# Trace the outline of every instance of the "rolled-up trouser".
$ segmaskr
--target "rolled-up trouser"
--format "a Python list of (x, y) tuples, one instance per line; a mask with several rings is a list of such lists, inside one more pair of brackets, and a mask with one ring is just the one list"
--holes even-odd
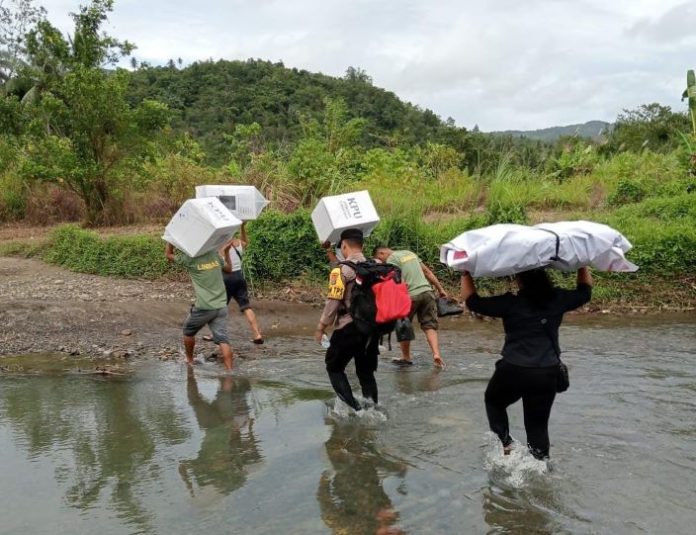
[(374, 373), (377, 369), (378, 357), (378, 336), (367, 336), (359, 332), (356, 326), (352, 322), (343, 328), (333, 332), (330, 341), (330, 346), (327, 350), (325, 360), (326, 368), (333, 387), (338, 396), (347, 404), (356, 410), (360, 410), (360, 406), (354, 398), (350, 384), (345, 374), (345, 369), (351, 359), (355, 359), (356, 372), (361, 386), (363, 397), (371, 399), (376, 403), (378, 402), (378, 392)]
[(506, 408), (521, 398), (523, 403), (524, 423), (529, 450), (534, 457), (540, 459), (548, 458), (550, 447), (548, 429), (548, 421), (556, 393), (557, 366), (529, 368), (511, 364), (501, 359), (496, 362), (496, 369), (488, 384), (485, 394), (486, 410), (491, 431), (497, 434), (504, 446), (509, 445), (512, 440), (509, 434), (509, 425)]
[(214, 343), (220, 343), (229, 344), (228, 323), (228, 312), (227, 307), (209, 310), (196, 308), (192, 306), (189, 315), (185, 321), (183, 328), (183, 334), (186, 336), (195, 336), (201, 328), (207, 324), (212, 332)]

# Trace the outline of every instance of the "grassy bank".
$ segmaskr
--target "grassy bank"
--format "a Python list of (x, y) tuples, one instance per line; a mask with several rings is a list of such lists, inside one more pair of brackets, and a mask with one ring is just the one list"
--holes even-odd
[[(609, 212), (574, 214), (570, 212), (562, 215), (603, 221), (622, 231), (635, 246), (628, 257), (642, 267), (637, 274), (595, 274), (597, 282), (591, 310), (688, 310), (696, 307), (696, 210), (691, 193), (667, 198), (653, 198)], [(51, 230), (42, 240), (11, 240), (0, 243), (0, 255), (39, 257), (45, 261), (76, 271), (117, 277), (150, 279), (181, 277), (181, 273), (165, 261), (160, 232), (104, 235), (72, 225), (63, 225)], [(249, 224), (250, 243), (245, 256), (246, 275), (256, 289), (266, 296), (274, 295), (285, 286), (297, 286), (320, 294), (323, 290), (327, 269), (324, 251), (319, 246), (307, 211), (300, 210), (290, 214), (270, 211)], [(384, 218), (368, 241), (367, 250), (379, 243), (387, 243), (394, 247), (411, 249), (434, 268), (447, 287), (457, 293), (457, 275), (438, 262), (438, 247), (460, 232), (486, 224), (491, 214), (444, 214), (434, 217), (397, 209)], [(508, 288), (508, 281), (482, 279), (479, 286), (486, 292), (498, 292)], [(573, 275), (556, 273), (558, 283), (566, 286), (573, 285)]]

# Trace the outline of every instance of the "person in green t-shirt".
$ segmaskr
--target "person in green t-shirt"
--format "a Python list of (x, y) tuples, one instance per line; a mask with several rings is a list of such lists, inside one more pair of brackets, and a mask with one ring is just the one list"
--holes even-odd
[[(385, 246), (376, 246), (373, 251), (373, 257), (377, 260), (395, 265), (401, 269), (403, 281), (407, 284), (412, 303), (409, 317), (412, 321), (416, 314), (422, 330), (432, 351), (435, 366), (444, 368), (445, 364), (440, 353), (438, 337), (438, 322), (436, 297), (431, 284), (435, 287), (441, 297), (447, 297), (447, 293), (433, 272), (412, 251), (400, 250), (395, 251)], [(410, 341), (404, 341), (400, 343), (402, 354), (401, 358), (394, 359), (395, 363), (409, 365), (413, 363), (410, 351)]]
[(233, 353), (230, 345), (228, 331), (228, 318), (226, 292), (222, 274), (223, 261), (218, 255), (216, 251), (211, 251), (192, 258), (181, 251), (176, 253), (174, 247), (170, 242), (166, 244), (165, 255), (170, 263), (176, 263), (182, 266), (189, 272), (194, 288), (196, 299), (183, 326), (183, 338), (187, 361), (190, 366), (194, 364), (193, 354), (195, 345), (195, 334), (207, 324), (213, 334), (213, 341), (219, 345), (223, 357), (225, 368), (231, 371), (233, 363)]

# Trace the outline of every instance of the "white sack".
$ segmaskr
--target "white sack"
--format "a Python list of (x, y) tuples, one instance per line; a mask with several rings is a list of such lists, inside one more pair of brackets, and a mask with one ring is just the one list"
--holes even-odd
[(172, 218), (166, 228), (162, 239), (170, 243), (191, 257), (195, 257), (220, 247), (235, 233), (240, 229), (242, 222), (237, 218), (215, 197), (210, 198), (190, 199), (186, 201)]
[[(453, 269), (470, 272), (474, 277), (487, 276), (495, 277), (511, 275), (532, 269), (548, 266), (564, 271), (574, 271), (583, 266), (591, 266), (599, 271), (630, 272), (636, 271), (638, 267), (625, 259), (624, 254), (632, 248), (630, 242), (619, 232), (606, 225), (585, 221), (570, 221), (554, 223), (545, 223), (533, 226), (500, 224), (464, 232), (440, 248), (440, 260)], [(555, 260), (557, 239), (554, 233), (559, 236), (558, 260)]]

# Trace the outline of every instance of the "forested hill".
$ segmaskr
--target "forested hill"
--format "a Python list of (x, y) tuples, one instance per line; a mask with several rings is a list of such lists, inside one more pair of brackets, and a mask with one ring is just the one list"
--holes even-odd
[(237, 61), (198, 62), (179, 70), (173, 62), (164, 67), (142, 66), (134, 72), (129, 98), (134, 102), (149, 98), (163, 102), (178, 112), (174, 124), (177, 129), (185, 129), (202, 144), (211, 161), (222, 163), (229, 155), (224, 135), (232, 133), (237, 124), (260, 123), (266, 143), (282, 145), (293, 142), (302, 134), (302, 123), (323, 117), (325, 98), (343, 98), (347, 104), (349, 116), (364, 118), (367, 122), (361, 142), (364, 146), (378, 146), (420, 143), (433, 138), (447, 126), (432, 112), (402, 101), (393, 93), (373, 86), (370, 78), (362, 70), (349, 68), (342, 79), (287, 67), (282, 64), (259, 60)]
[(553, 142), (562, 137), (576, 137), (597, 140), (607, 135), (612, 123), (594, 120), (581, 124), (576, 124), (564, 126), (560, 126), (528, 131), (510, 130), (492, 133), (496, 135), (519, 137), (525, 137), (532, 140), (537, 140), (549, 142)]

